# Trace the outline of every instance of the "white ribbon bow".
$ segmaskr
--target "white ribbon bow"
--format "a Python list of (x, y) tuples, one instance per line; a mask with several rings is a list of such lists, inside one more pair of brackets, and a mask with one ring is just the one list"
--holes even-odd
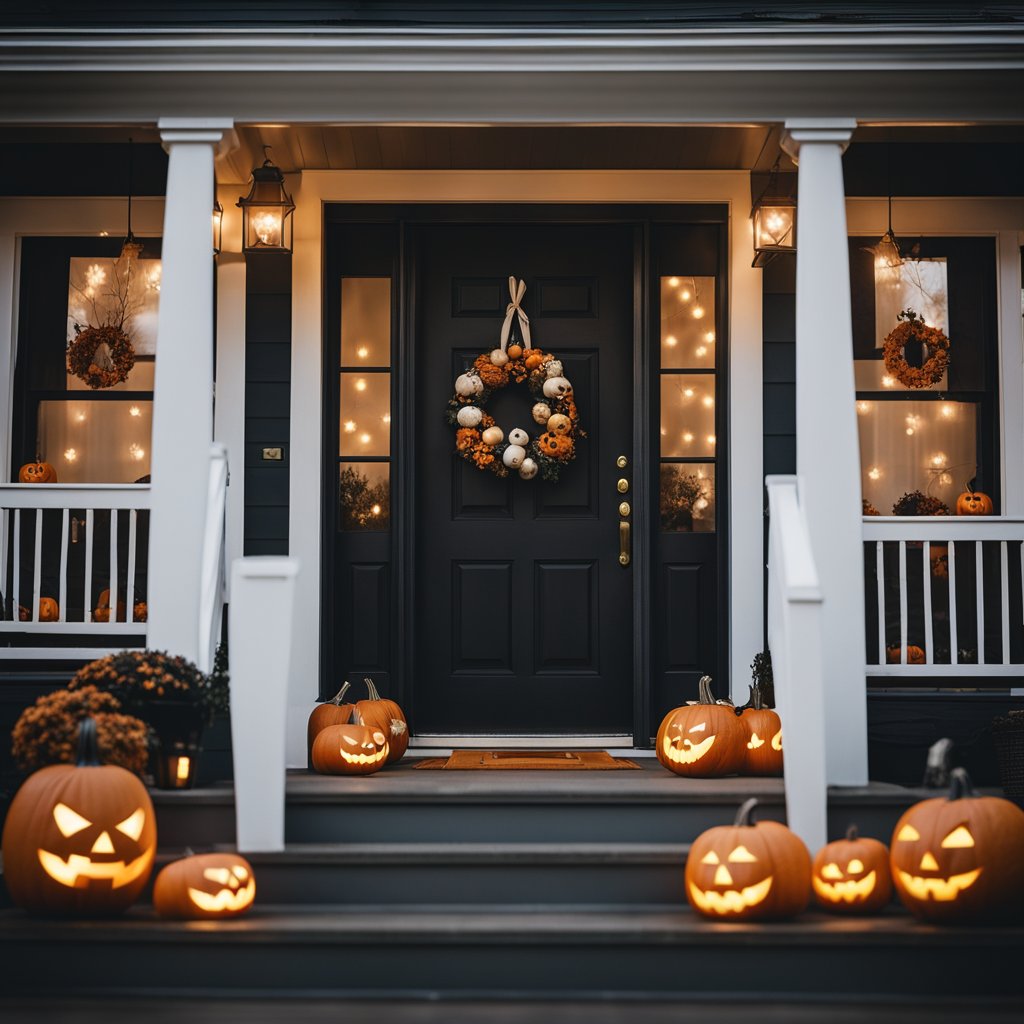
[(526, 289), (525, 280), (517, 281), (514, 276), (509, 276), (509, 289), (511, 300), (507, 306), (505, 320), (501, 329), (500, 348), (502, 352), (506, 352), (511, 329), (513, 317), (518, 315), (524, 348), (531, 348), (531, 342), (528, 316), (520, 305)]

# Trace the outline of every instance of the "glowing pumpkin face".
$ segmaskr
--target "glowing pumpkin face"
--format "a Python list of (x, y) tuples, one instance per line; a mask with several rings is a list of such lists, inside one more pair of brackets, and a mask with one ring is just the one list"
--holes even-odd
[(694, 777), (713, 777), (737, 773), (742, 767), (747, 735), (732, 706), (717, 704), (710, 690), (711, 677), (703, 676), (699, 684), (699, 702), (672, 710), (661, 722), (656, 740), (656, 754), (662, 765), (676, 774)]
[(890, 902), (892, 895), (892, 884), (889, 863), (889, 851), (884, 844), (875, 839), (858, 837), (856, 826), (850, 826), (845, 839), (829, 843), (819, 851), (813, 862), (812, 883), (817, 902), (821, 908), (829, 912), (843, 914), (863, 914), (877, 912)]
[(759, 776), (775, 776), (783, 774), (782, 722), (776, 711), (763, 705), (763, 699), (760, 687), (756, 685), (751, 687), (751, 703), (741, 712), (740, 721), (747, 734), (746, 739), (743, 770), (744, 774)]
[(43, 461), (37, 456), (36, 461), (25, 464), (19, 469), (19, 481), (23, 483), (57, 483), (57, 477), (54, 467), (50, 464)]
[(982, 492), (977, 492), (969, 489), (959, 495), (956, 504), (956, 515), (983, 516), (993, 515), (993, 503), (991, 497)]
[(897, 893), (909, 911), (928, 920), (948, 922), (998, 917), (1015, 913), (1024, 901), (1024, 810), (1001, 798), (976, 796), (966, 771), (959, 767), (952, 772), (952, 788), (948, 798), (929, 799), (912, 806), (897, 822), (891, 845), (891, 869)]
[(385, 734), (377, 728), (362, 723), (357, 713), (353, 712), (353, 721), (348, 724), (333, 725), (321, 730), (314, 740), (311, 752), (311, 760), (314, 770), (323, 774), (350, 774), (363, 775), (375, 773), (386, 763), (389, 752), (389, 745)]
[(4, 875), (15, 903), (32, 912), (98, 916), (119, 913), (131, 905), (144, 887), (151, 871), (156, 847), (156, 827), (152, 804), (144, 786), (133, 774), (116, 766), (101, 766), (96, 759), (95, 724), (88, 718), (80, 728), (79, 765), (50, 765), (28, 777), (12, 803), (3, 832)]
[(247, 912), (254, 902), (256, 889), (254, 873), (248, 861), (235, 853), (218, 853), (186, 857), (168, 865), (159, 873), (154, 886), (154, 909), (163, 917), (193, 919), (236, 917)]
[(770, 821), (753, 824), (751, 816), (757, 801), (752, 798), (741, 807), (733, 826), (720, 826), (707, 830), (694, 841), (688, 855), (685, 872), (686, 894), (693, 909), (705, 917), (718, 921), (781, 918), (797, 914), (806, 907), (810, 896), (811, 858), (802, 841), (784, 825)]

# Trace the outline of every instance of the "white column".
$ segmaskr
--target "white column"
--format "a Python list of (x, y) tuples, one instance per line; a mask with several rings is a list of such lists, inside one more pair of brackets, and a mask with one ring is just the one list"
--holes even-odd
[(155, 372), (152, 441), (152, 501), (148, 572), (149, 646), (196, 660), (198, 656), (200, 567), (205, 518), (210, 444), (213, 437), (213, 341), (214, 319), (212, 225), (215, 149), (232, 129), (230, 120), (172, 119), (160, 119), (161, 137), (169, 155), (162, 256), (162, 273)]
[(796, 387), (797, 469), (802, 481), (801, 494), (823, 597), (821, 641), (825, 668), (822, 683), (825, 709), (827, 782), (836, 785), (859, 785), (867, 782), (867, 748), (864, 600), (859, 442), (856, 422), (847, 230), (841, 156), (857, 123), (849, 119), (787, 120), (781, 146), (798, 162), (797, 286), (796, 303)]

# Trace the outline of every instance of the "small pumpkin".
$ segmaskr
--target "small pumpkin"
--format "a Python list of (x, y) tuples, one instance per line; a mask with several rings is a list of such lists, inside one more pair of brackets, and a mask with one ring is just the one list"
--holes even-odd
[(250, 863), (237, 853), (214, 853), (188, 856), (172, 862), (162, 869), (154, 882), (153, 899), (154, 908), (161, 917), (176, 919), (214, 919), (238, 917), (246, 913), (252, 906), (256, 890), (254, 873)]
[[(110, 593), (109, 589), (104, 589), (100, 594), (97, 600), (97, 605), (93, 612), (93, 621), (107, 623), (111, 621)], [(120, 621), (122, 622), (126, 620), (126, 606), (124, 600), (119, 597), (117, 604), (115, 621)]]
[(307, 748), (311, 759), (313, 743), (320, 731), (332, 725), (346, 724), (350, 721), (353, 708), (352, 704), (344, 703), (343, 698), (352, 685), (346, 680), (336, 695), (328, 700), (317, 704), (309, 716), (307, 727)]
[(357, 713), (367, 725), (380, 729), (388, 738), (389, 752), (387, 763), (392, 763), (401, 759), (408, 747), (409, 739), (408, 725), (404, 714), (398, 704), (392, 700), (381, 697), (374, 682), (368, 677), (364, 677), (364, 682), (367, 687), (369, 698), (358, 702), (355, 707)]
[(794, 916), (807, 908), (811, 890), (811, 857), (802, 840), (783, 824), (771, 821), (754, 822), (752, 816), (758, 800), (752, 798), (742, 805), (732, 826), (717, 826), (705, 831), (693, 842), (686, 860), (685, 883), (687, 897), (695, 912), (715, 921), (738, 921), (776, 919)]
[[(39, 608), (38, 621), (43, 622), (55, 622), (59, 621), (60, 613), (58, 601), (50, 597), (41, 597), (39, 603)], [(19, 604), (18, 609), (18, 617), (20, 621), (31, 621), (31, 614), (29, 609)]]
[(764, 704), (761, 686), (757, 682), (750, 687), (750, 704), (740, 712), (740, 721), (747, 733), (743, 773), (756, 776), (777, 776), (783, 774), (783, 743), (781, 719), (777, 712)]
[(892, 897), (892, 884), (888, 848), (881, 842), (872, 838), (859, 836), (856, 825), (850, 825), (844, 838), (828, 843), (815, 856), (812, 868), (812, 883), (816, 900), (819, 906), (830, 913), (844, 914), (869, 914), (878, 912), (888, 905)]
[(982, 492), (973, 490), (969, 485), (958, 497), (956, 503), (956, 514), (966, 516), (988, 516), (993, 514), (993, 503), (990, 496)]
[(328, 726), (319, 732), (313, 742), (310, 757), (314, 770), (322, 774), (340, 774), (369, 775), (381, 769), (386, 763), (390, 751), (385, 733), (378, 728), (364, 724), (357, 712), (353, 711), (350, 723)]
[(518, 360), (523, 354), (523, 348), (518, 344), (513, 343), (508, 346), (507, 350), (507, 354), (510, 360)]
[(107, 916), (121, 913), (133, 903), (147, 883), (156, 851), (156, 823), (152, 804), (144, 786), (135, 775), (123, 768), (99, 763), (95, 721), (86, 717), (79, 726), (78, 764), (48, 765), (28, 777), (12, 801), (3, 830), (2, 847), (5, 880), (13, 902), (30, 912), (87, 916)]
[(924, 800), (910, 807), (897, 822), (890, 846), (890, 860), (894, 885), (901, 901), (910, 912), (926, 920), (947, 923), (1018, 916), (1024, 906), (1024, 811), (1006, 799), (976, 795), (967, 772), (959, 767), (952, 770), (949, 796)]
[(714, 777), (738, 773), (742, 769), (745, 759), (748, 734), (731, 704), (716, 703), (710, 688), (711, 676), (703, 676), (699, 683), (699, 701), (671, 710), (664, 718), (659, 728), (656, 740), (656, 754), (662, 765), (676, 774), (693, 777)]
[[(907, 664), (925, 664), (926, 658), (925, 650), (921, 647), (916, 645), (908, 645), (906, 658)], [(901, 648), (897, 645), (895, 646), (890, 646), (886, 648), (886, 657), (887, 663), (894, 664), (900, 663), (901, 659)]]
[(50, 463), (43, 461), (37, 453), (36, 461), (27, 463), (19, 468), (19, 482), (32, 484), (39, 483), (57, 483), (56, 471)]

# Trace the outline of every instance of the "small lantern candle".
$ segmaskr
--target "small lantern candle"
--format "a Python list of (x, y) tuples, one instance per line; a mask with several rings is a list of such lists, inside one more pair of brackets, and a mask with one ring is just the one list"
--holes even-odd
[(248, 195), (240, 198), (237, 204), (243, 211), (243, 249), (245, 253), (267, 252), (288, 253), (292, 252), (292, 217), (295, 207), (291, 197), (285, 190), (283, 173), (267, 157), (262, 166), (252, 170), (252, 185)]
[(184, 741), (176, 741), (162, 748), (154, 760), (156, 786), (161, 789), (189, 789), (194, 785), (200, 750), (195, 743)]

